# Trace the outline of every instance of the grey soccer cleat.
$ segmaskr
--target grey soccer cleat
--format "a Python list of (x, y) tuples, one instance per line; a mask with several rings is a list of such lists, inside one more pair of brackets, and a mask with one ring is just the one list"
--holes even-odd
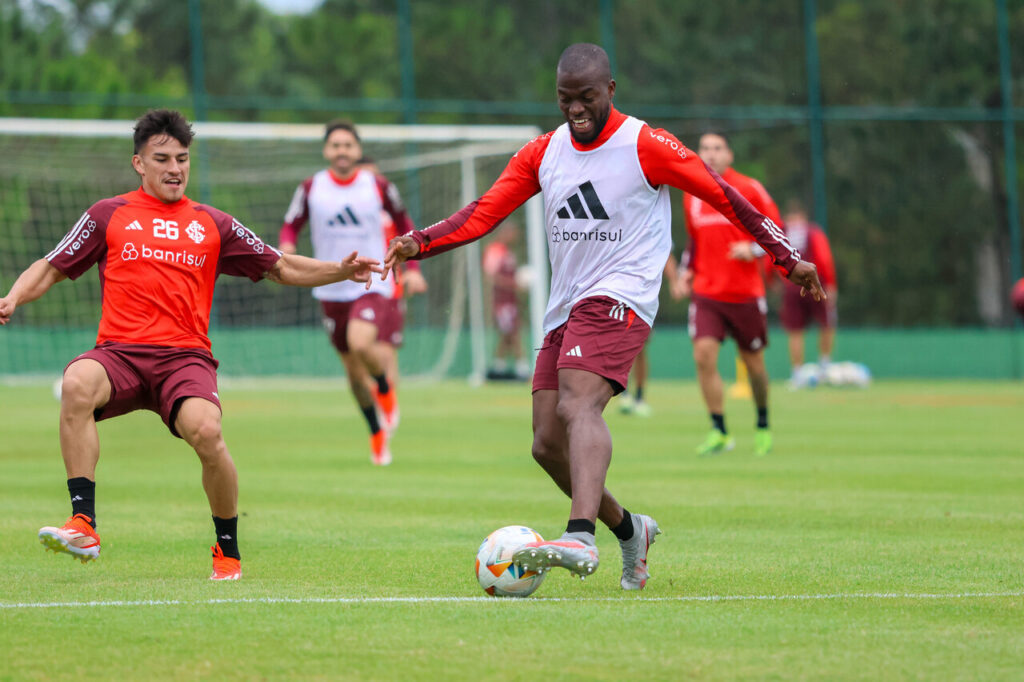
[(649, 548), (655, 541), (655, 536), (661, 533), (657, 522), (651, 517), (640, 514), (631, 514), (634, 530), (633, 536), (628, 540), (619, 542), (622, 552), (623, 569), (620, 584), (624, 590), (642, 590), (650, 576), (647, 567), (647, 556)]
[(582, 578), (595, 572), (600, 564), (597, 547), (565, 536), (557, 540), (528, 543), (513, 554), (513, 561), (523, 569), (542, 573), (553, 567), (562, 567)]

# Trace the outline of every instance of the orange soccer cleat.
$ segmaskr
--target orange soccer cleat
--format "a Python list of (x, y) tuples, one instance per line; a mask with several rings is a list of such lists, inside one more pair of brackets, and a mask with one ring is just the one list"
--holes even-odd
[(39, 530), (38, 536), (40, 541), (48, 550), (67, 553), (85, 563), (98, 557), (100, 553), (100, 537), (90, 523), (92, 519), (84, 514), (75, 514), (67, 519), (63, 527), (44, 527)]
[(382, 425), (389, 435), (393, 434), (397, 428), (399, 421), (400, 413), (397, 398), (397, 392), (393, 386), (387, 393), (381, 394), (375, 389), (373, 393), (376, 404), (382, 420)]
[(240, 560), (235, 558), (225, 556), (222, 551), (218, 542), (211, 548), (213, 559), (213, 571), (210, 576), (210, 580), (238, 580), (241, 576)]
[(371, 435), (370, 439), (371, 451), (371, 459), (373, 464), (381, 466), (388, 466), (392, 461), (392, 456), (389, 448), (387, 431), (383, 428), (376, 433)]

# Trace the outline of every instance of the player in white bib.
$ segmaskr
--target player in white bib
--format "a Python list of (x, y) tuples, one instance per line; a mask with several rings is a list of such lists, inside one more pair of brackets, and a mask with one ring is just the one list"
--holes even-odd
[[(297, 189), (287, 213), (279, 237), (280, 251), (295, 254), (298, 232), (309, 222), (314, 254), (321, 258), (355, 251), (373, 258), (382, 258), (387, 244), (384, 217), (388, 215), (399, 235), (414, 229), (395, 186), (382, 176), (361, 168), (362, 150), (360, 138), (354, 125), (347, 121), (333, 121), (326, 126), (323, 155), (330, 165), (304, 181)], [(345, 282), (313, 288), (313, 294), (321, 303), (325, 327), (344, 365), (351, 391), (370, 429), (371, 462), (378, 465), (390, 465), (392, 457), (388, 441), (398, 422), (398, 406), (396, 393), (386, 375), (389, 345), (399, 343), (401, 321), (392, 300), (395, 290), (394, 278), (374, 281), (368, 290), (365, 285), (344, 286)]]
[(817, 298), (824, 296), (813, 265), (800, 260), (777, 225), (758, 211), (671, 134), (616, 111), (612, 105), (615, 88), (606, 53), (599, 46), (582, 43), (567, 47), (557, 65), (557, 97), (567, 123), (525, 145), (511, 160), (501, 176), (483, 196), (443, 222), (392, 240), (385, 258), (385, 271), (406, 259), (429, 257), (482, 237), (534, 194), (543, 191), (552, 281), (544, 324), (545, 340), (537, 359), (533, 384), (533, 456), (572, 501), (567, 530), (559, 540), (530, 544), (515, 553), (514, 560), (526, 570), (545, 570), (557, 565), (583, 577), (597, 569), (599, 559), (594, 534), (598, 518), (618, 537), (623, 557), (622, 588), (642, 590), (648, 578), (647, 552), (660, 528), (650, 516), (628, 513), (604, 487), (613, 445), (601, 412), (611, 397), (624, 389), (631, 366), (648, 335), (656, 315), (663, 268), (671, 248), (669, 185), (702, 198), (756, 239), (786, 276)]

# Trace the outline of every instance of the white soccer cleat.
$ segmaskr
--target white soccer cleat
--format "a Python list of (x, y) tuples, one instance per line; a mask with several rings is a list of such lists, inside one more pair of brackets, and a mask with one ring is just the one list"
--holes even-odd
[(632, 538), (626, 541), (619, 541), (622, 552), (623, 568), (620, 583), (621, 587), (626, 590), (642, 590), (650, 576), (647, 567), (647, 556), (649, 548), (655, 541), (657, 535), (661, 533), (657, 523), (654, 519), (648, 516), (639, 514), (631, 514), (634, 530)]
[(545, 572), (553, 567), (563, 567), (581, 578), (594, 573), (599, 565), (599, 558), (596, 546), (588, 545), (578, 540), (563, 536), (559, 540), (528, 543), (513, 554), (513, 561), (524, 570), (529, 571)]

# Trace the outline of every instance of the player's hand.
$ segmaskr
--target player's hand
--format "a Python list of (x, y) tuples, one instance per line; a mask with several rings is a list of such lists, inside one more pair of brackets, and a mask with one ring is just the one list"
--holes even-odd
[(388, 274), (397, 265), (398, 265), (419, 253), (420, 248), (418, 243), (411, 237), (407, 235), (400, 235), (390, 241), (385, 258), (381, 280), (385, 280)]
[(809, 294), (817, 301), (827, 300), (827, 296), (822, 286), (817, 273), (817, 269), (815, 265), (806, 261), (799, 261), (788, 276), (789, 280), (801, 287), (801, 297)]
[(747, 241), (735, 241), (730, 244), (729, 249), (729, 256), (731, 259), (748, 262), (755, 260), (755, 255), (752, 246), (753, 242)]
[(426, 280), (420, 271), (407, 269), (402, 272), (402, 279), (405, 292), (410, 296), (424, 293), (428, 290), (428, 285)]
[(686, 268), (681, 271), (675, 281), (671, 283), (670, 292), (673, 299), (677, 301), (690, 296), (692, 292), (693, 270), (689, 268)]
[(10, 319), (16, 307), (15, 303), (10, 298), (0, 298), (0, 325), (5, 325)]
[(382, 270), (379, 261), (371, 258), (358, 256), (357, 252), (352, 252), (349, 256), (345, 257), (340, 263), (344, 277), (344, 279), (360, 282), (366, 282), (368, 289), (372, 273), (376, 272), (381, 274)]

